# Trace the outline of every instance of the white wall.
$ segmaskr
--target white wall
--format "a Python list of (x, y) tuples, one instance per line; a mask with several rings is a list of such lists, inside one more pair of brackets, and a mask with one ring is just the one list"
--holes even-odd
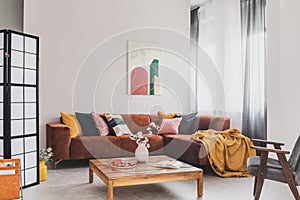
[(295, 141), (300, 133), (300, 69), (300, 58), (299, 54), (300, 40), (300, 26), (299, 22), (300, 14), (299, 10), (300, 4), (300, 0), (267, 0), (267, 29), (268, 35), (267, 44), (268, 50), (267, 54), (268, 66), (268, 137), (271, 140), (282, 141), (286, 143), (285, 149), (291, 150)]
[(11, 29), (17, 31), (22, 31), (23, 29), (23, 0), (0, 0), (0, 29)]
[[(37, 34), (40, 38), (40, 146), (45, 146), (45, 124), (58, 119), (60, 111), (72, 112), (77, 111), (89, 112), (94, 110), (98, 112), (143, 113), (155, 112), (159, 110), (188, 112), (189, 108), (189, 68), (185, 59), (189, 54), (189, 1), (157, 0), (109, 0), (91, 0), (87, 1), (81, 0), (55, 0), (51, 1), (43, 0), (25, 0), (24, 5), (24, 31), (31, 34)], [(163, 86), (161, 96), (132, 96), (126, 95), (126, 69), (127, 65), (126, 50), (127, 40), (133, 40), (149, 42), (159, 42), (164, 50), (160, 68), (160, 76)]]

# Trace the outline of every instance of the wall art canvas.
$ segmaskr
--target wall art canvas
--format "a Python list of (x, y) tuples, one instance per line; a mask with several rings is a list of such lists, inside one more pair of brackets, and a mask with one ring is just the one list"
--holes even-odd
[(133, 95), (156, 95), (160, 94), (160, 84), (159, 73), (160, 51), (160, 45), (157, 43), (152, 43), (133, 41), (128, 41), (128, 94)]

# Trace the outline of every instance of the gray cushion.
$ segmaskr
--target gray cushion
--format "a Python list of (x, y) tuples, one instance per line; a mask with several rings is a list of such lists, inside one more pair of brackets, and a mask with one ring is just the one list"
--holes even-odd
[(296, 184), (298, 187), (300, 184), (300, 171), (294, 171), (296, 172), (292, 172), (294, 176)]
[[(253, 167), (258, 168), (260, 164), (260, 157), (258, 156), (253, 156), (249, 157), (249, 158), (247, 162), (247, 167), (250, 168), (248, 167)], [(269, 158), (268, 157), (267, 163), (267, 167), (270, 168), (278, 169), (282, 169), (281, 165), (279, 161), (280, 160)]]
[(96, 127), (91, 113), (81, 113), (75, 112), (76, 117), (81, 127), (82, 131), (82, 136), (99, 136), (99, 133)]
[(290, 166), (291, 166), (291, 170), (294, 171), (298, 168), (300, 167), (299, 165), (298, 167), (300, 160), (300, 136), (298, 136), (298, 138), (295, 144), (292, 152), (288, 162), (289, 162)]
[[(284, 175), (282, 169), (280, 162), (278, 160), (270, 158), (268, 158), (267, 163), (267, 170), (265, 178), (268, 179), (281, 182), (286, 183), (286, 180)], [(247, 169), (248, 173), (254, 176), (257, 176), (260, 163), (260, 157), (258, 156), (252, 156), (248, 158), (247, 163)]]
[(194, 132), (198, 129), (194, 126), (194, 121), (197, 114), (197, 111), (196, 113), (192, 113), (180, 116), (182, 117), (182, 119), (179, 126), (178, 131), (181, 134), (191, 134), (196, 133)]

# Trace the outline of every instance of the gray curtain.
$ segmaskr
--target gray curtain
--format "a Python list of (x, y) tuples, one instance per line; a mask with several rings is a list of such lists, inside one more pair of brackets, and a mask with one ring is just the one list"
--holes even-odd
[(198, 41), (199, 33), (199, 24), (198, 13), (199, 7), (196, 8), (192, 10), (191, 11), (190, 20), (191, 24), (190, 29), (190, 33), (191, 39), (197, 42)]
[[(195, 87), (197, 88), (197, 73), (198, 59), (197, 60), (198, 48), (199, 30), (199, 22), (198, 13), (199, 7), (198, 7), (191, 10), (190, 17), (190, 41), (191, 57), (191, 61), (195, 66)], [(195, 110), (193, 111), (197, 111), (198, 110), (197, 99), (197, 89), (196, 89), (194, 95), (191, 94), (192, 97), (194, 96), (195, 98), (195, 100), (194, 102), (192, 98), (190, 103), (193, 106), (195, 103)]]
[(244, 73), (244, 91), (243, 106), (242, 129), (243, 134), (251, 138), (267, 139), (267, 122), (266, 89), (266, 73), (265, 36), (265, 0), (241, 0), (241, 11), (242, 33), (242, 57)]

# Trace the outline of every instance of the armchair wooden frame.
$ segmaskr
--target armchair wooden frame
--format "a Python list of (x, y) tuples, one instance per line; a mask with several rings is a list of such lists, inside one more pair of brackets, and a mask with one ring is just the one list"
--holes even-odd
[[(260, 196), (265, 177), (267, 168), (267, 164), (268, 156), (269, 152), (274, 153), (276, 153), (282, 168), (283, 173), (288, 184), (296, 200), (300, 200), (300, 198), (296, 185), (294, 178), (287, 160), (285, 155), (291, 153), (288, 151), (281, 150), (281, 146), (285, 145), (284, 144), (284, 143), (269, 141), (256, 139), (251, 140), (255, 143), (260, 143), (261, 146), (254, 146), (250, 147), (260, 151), (261, 153), (260, 164), (258, 170), (257, 176), (255, 176), (254, 188), (253, 195), (255, 196), (255, 200), (258, 200)], [(274, 148), (267, 148), (267, 144), (270, 144), (274, 146)]]

